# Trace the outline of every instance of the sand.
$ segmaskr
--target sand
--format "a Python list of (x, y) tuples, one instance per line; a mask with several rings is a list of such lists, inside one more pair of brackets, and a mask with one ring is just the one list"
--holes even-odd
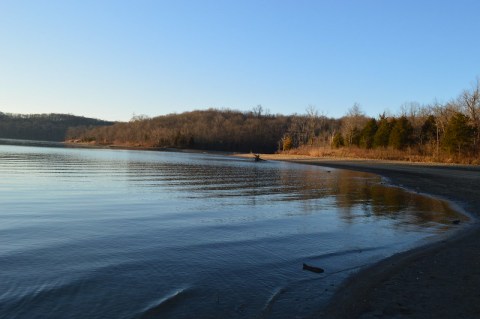
[(480, 213), (480, 167), (452, 165), (416, 164), (397, 162), (362, 160), (349, 160), (281, 157), (277, 156), (261, 156), (267, 159), (284, 160), (307, 164), (375, 173), (388, 178), (391, 183), (413, 191), (432, 195), (449, 201), (472, 216), (473, 220), (469, 226), (459, 227), (459, 231), (448, 237), (403, 253), (397, 254), (355, 274), (338, 289), (328, 306), (317, 313), (315, 318), (480, 318), (480, 228), (478, 220)]

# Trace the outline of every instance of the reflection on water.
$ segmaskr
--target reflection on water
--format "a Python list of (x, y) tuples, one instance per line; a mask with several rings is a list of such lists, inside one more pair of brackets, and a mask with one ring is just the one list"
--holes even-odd
[[(421, 239), (451, 228), (453, 219), (466, 219), (450, 209), (447, 203), (384, 185), (379, 177), (370, 174), (283, 163), (250, 161), (220, 156), (194, 154), (75, 149), (0, 145), (0, 283), (0, 317), (30, 318), (35, 317), (68, 318), (190, 318), (194, 316), (200, 318), (287, 318), (307, 316), (328, 299), (336, 285), (355, 269), (413, 245)], [(301, 270), (304, 262), (324, 268), (326, 273), (317, 274)]]

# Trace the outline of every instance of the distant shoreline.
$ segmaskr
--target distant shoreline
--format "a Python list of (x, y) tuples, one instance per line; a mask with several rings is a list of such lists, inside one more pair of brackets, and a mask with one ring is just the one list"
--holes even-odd
[(66, 147), (78, 148), (95, 149), (101, 149), (124, 150), (147, 151), (174, 152), (187, 153), (203, 153), (225, 155), (230, 155), (237, 154), (236, 152), (222, 151), (209, 150), (193, 149), (187, 149), (164, 147), (157, 147), (135, 146), (109, 144), (101, 145), (103, 144), (83, 143), (77, 143), (69, 141), (63, 142)]

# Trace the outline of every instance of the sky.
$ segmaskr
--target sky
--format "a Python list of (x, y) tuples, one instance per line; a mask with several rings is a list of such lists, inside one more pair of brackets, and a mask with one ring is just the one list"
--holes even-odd
[(342, 117), (356, 102), (367, 115), (376, 116), (384, 111), (396, 113), (402, 105), (414, 101), (424, 105), (435, 101), (446, 102), (471, 86), (480, 73), (480, 0), (435, 1), (405, 0), (315, 0), (197, 0), (145, 1), (67, 0), (51, 1), (0, 0), (0, 111), (12, 113), (66, 113), (109, 120), (128, 121), (134, 114), (152, 116), (209, 108), (226, 108), (247, 111), (259, 105), (275, 114), (304, 113), (310, 105), (328, 117)]

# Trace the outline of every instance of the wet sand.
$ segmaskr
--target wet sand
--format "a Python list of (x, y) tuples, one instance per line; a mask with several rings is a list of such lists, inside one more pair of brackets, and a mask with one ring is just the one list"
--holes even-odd
[(285, 160), (300, 163), (375, 173), (388, 178), (392, 184), (404, 187), (410, 190), (435, 196), (449, 201), (474, 217), (472, 224), (467, 227), (460, 227), (457, 233), (432, 244), (428, 244), (407, 252), (397, 254), (357, 273), (341, 286), (326, 309), (322, 309), (315, 317), (322, 318), (480, 318), (480, 228), (478, 220), (480, 216), (480, 167), (452, 165), (418, 164), (385, 161), (321, 159), (274, 156), (263, 156), (267, 159)]

